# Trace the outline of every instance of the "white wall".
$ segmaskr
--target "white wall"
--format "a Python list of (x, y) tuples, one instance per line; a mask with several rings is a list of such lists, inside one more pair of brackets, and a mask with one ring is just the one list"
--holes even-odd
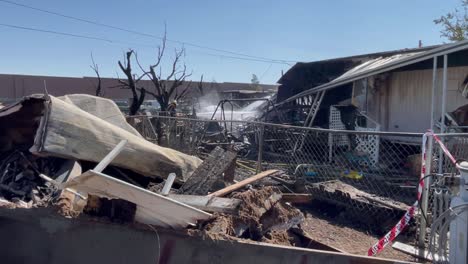
[[(374, 113), (378, 118), (383, 128), (388, 131), (409, 132), (424, 132), (430, 127), (432, 80), (432, 70), (417, 70), (413, 71), (409, 71), (392, 73), (388, 79), (387, 88), (383, 87), (379, 92), (380, 102), (380, 113)], [(460, 92), (457, 91), (468, 73), (468, 67), (453, 67), (448, 69), (447, 111), (452, 111), (463, 105), (468, 104), (468, 100), (462, 97)], [(442, 69), (438, 69), (438, 84), (436, 96), (436, 112), (435, 119), (439, 120), (441, 116), (442, 76)], [(387, 96), (387, 92), (389, 97), (382, 101), (383, 95)]]

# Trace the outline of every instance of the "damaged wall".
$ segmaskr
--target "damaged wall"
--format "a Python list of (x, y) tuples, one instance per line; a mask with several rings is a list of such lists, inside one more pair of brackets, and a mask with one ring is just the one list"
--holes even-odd
[[(425, 132), (430, 126), (432, 91), (432, 70), (414, 70), (406, 71), (394, 72), (384, 79), (387, 81), (375, 82), (374, 89), (369, 84), (368, 99), (368, 115), (379, 123), (382, 131), (403, 132)], [(464, 98), (458, 90), (468, 73), (468, 66), (461, 67), (452, 67), (448, 68), (447, 97), (447, 111), (450, 112), (463, 105), (468, 104), (468, 99)], [(442, 68), (437, 71), (438, 82), (437, 87), (435, 113), (436, 121), (440, 119), (442, 91)]]

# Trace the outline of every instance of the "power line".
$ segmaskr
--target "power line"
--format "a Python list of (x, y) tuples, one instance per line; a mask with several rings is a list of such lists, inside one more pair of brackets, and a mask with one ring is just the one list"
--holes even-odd
[[(77, 21), (95, 25), (125, 32), (148, 37), (159, 39), (163, 39), (162, 37), (155, 35), (138, 31), (133, 30), (115, 26), (77, 17), (64, 14), (43, 9), (19, 3), (13, 1), (5, 0), (0, 0), (2, 2), (13, 5), (45, 13), (50, 14), (69, 19)], [(166, 39), (168, 41), (184, 45), (218, 52), (222, 53), (226, 53), (238, 56), (260, 60), (262, 60), (274, 63), (284, 63), (290, 65), (287, 63), (295, 63), (296, 61), (281, 60), (262, 57), (241, 53), (215, 48), (204, 46), (188, 42), (176, 40)], [(240, 59), (239, 57), (235, 57), (236, 59)]]
[(202, 54), (204, 54), (209, 56), (226, 58), (230, 59), (245, 60), (251, 61), (268, 63), (273, 64), (279, 64), (283, 65), (285, 64), (291, 66), (293, 66), (292, 65), (286, 62), (278, 61), (263, 60), (261, 59), (247, 58), (232, 56), (227, 55), (215, 54), (204, 52), (197, 51), (200, 52)]
[(272, 64), (270, 64), (267, 69), (263, 72), (259, 79), (261, 81), (266, 74), (270, 69), (272, 66)]
[[(28, 27), (10, 24), (0, 23), (0, 26), (23, 30), (39, 32), (72, 37), (87, 39), (101, 41), (108, 43), (115, 44), (122, 44), (138, 46), (152, 47), (156, 47), (155, 45), (151, 45), (138, 43), (125, 42), (121, 41), (98, 37), (91, 36), (87, 35), (83, 35), (72, 33), (57, 31), (50, 30), (37, 28)], [(210, 56), (234, 59), (251, 61), (268, 63), (287, 64), (286, 62), (273, 62), (268, 60), (264, 60), (251, 58), (247, 58), (218, 54), (214, 54), (203, 52), (197, 51), (200, 53)]]
[(45, 33), (49, 33), (58, 35), (62, 35), (80, 38), (90, 39), (95, 40), (104, 41), (110, 43), (114, 43), (113, 41), (108, 39), (97, 37), (90, 36), (84, 35), (80, 35), (71, 33), (61, 32), (49, 30), (34, 28), (19, 26), (15, 25), (7, 24), (0, 23), (0, 26), (8, 27), (18, 29), (33, 31), (41, 32)]

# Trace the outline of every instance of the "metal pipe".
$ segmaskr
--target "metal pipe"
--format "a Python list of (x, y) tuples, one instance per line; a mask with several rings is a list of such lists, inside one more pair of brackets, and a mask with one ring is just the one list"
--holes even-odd
[(431, 113), (430, 127), (434, 132), (435, 112), (435, 103), (436, 99), (435, 98), (436, 94), (437, 78), (437, 57), (434, 57), (433, 62), (433, 73), (432, 86), (431, 105)]
[[(231, 101), (227, 101), (231, 106), (231, 121), (233, 120), (234, 107)], [(230, 130), (232, 134), (233, 128), (233, 123), (231, 122), (231, 130)]]
[[(215, 115), (217, 111), (221, 104), (221, 102), (219, 102), (213, 113), (213, 114), (210, 120), (212, 122), (219, 122), (216, 120), (214, 120)], [(202, 142), (206, 133), (208, 127), (206, 126), (204, 126), (203, 132), (201, 136), (198, 140), (197, 142)], [(187, 119), (188, 120), (199, 121), (199, 119), (195, 119), (185, 118), (176, 117), (177, 120), (183, 120)], [(162, 117), (158, 116), (158, 118), (160, 118)], [(139, 117), (137, 116), (136, 116), (134, 117)], [(163, 120), (164, 118), (164, 117), (162, 118)], [(174, 118), (173, 116), (172, 118)]]
[[(277, 109), (274, 103), (268, 98), (245, 98), (241, 99), (225, 99), (220, 101), (220, 103), (222, 102), (223, 104), (227, 102), (229, 102), (230, 103), (232, 107), (232, 112), (233, 110), (233, 106), (232, 102), (237, 102), (262, 101), (266, 101), (267, 103), (267, 110), (265, 116), (265, 121), (267, 120), (268, 110), (268, 105), (271, 105), (273, 109), (277, 114), (279, 119), (281, 120), (283, 118), (281, 118)], [(233, 117), (231, 117), (231, 121), (232, 119)], [(232, 115), (233, 116), (233, 112)]]
[(260, 173), (262, 170), (263, 153), (264, 135), (264, 131), (265, 125), (262, 125), (260, 126), (259, 137), (258, 139), (259, 141), (258, 157), (257, 164), (256, 173)]
[(212, 121), (214, 118), (216, 113), (222, 102), (219, 102), (216, 108), (215, 107), (215, 111), (214, 111), (212, 116), (211, 119)]
[[(421, 200), (421, 213), (422, 217), (420, 217), (420, 227), (419, 231), (418, 244), (421, 249), (424, 249), (425, 245), (426, 232), (427, 224), (425, 216), (427, 217), (429, 196), (430, 187), (431, 183), (431, 177), (426, 177), (423, 182), (424, 186), (422, 193)], [(425, 172), (424, 177), (431, 174), (432, 160), (433, 140), (433, 136), (425, 134), (423, 138), (422, 146), (426, 145), (426, 149), (425, 162), (426, 168)]]
[(437, 136), (441, 138), (446, 137), (467, 137), (468, 135), (468, 133), (446, 133), (442, 134), (434, 134)]
[(125, 146), (128, 141), (129, 140), (124, 139), (117, 144), (116, 147), (109, 152), (96, 166), (93, 170), (96, 172), (101, 172), (118, 156)]
[[(445, 123), (446, 104), (447, 90), (447, 75), (448, 59), (448, 55), (444, 55), (443, 60), (443, 71), (442, 88), (442, 92), (441, 113), (441, 126), (440, 133), (442, 134), (446, 132)], [(439, 152), (438, 173), (442, 173), (443, 166), (444, 160), (444, 155), (442, 150), (440, 147)]]
[(364, 82), (365, 92), (365, 112), (367, 115), (368, 111), (368, 78), (369, 77), (365, 78)]
[(167, 196), (169, 193), (176, 177), (176, 174), (174, 173), (170, 173), (165, 183), (161, 192), (161, 194)]
[(448, 60), (448, 56), (446, 55), (444, 55), (443, 59), (443, 67), (442, 94), (442, 98), (441, 117), (441, 133), (444, 133), (445, 131), (445, 119), (446, 107), (447, 87), (447, 72)]
[[(212, 120), (208, 120), (179, 117), (172, 117), (162, 116), (157, 118), (166, 119), (176, 119), (180, 121), (205, 122), (205, 123), (214, 122), (221, 123), (225, 122), (229, 122), (247, 124), (254, 124), (261, 125), (261, 124), (279, 128), (288, 129), (297, 129), (308, 130), (314, 132), (322, 132), (344, 134), (354, 134), (371, 135), (394, 136), (422, 137), (424, 133), (402, 132), (365, 131), (345, 130), (337, 130), (321, 128), (315, 128), (299, 126), (295, 126), (282, 124), (270, 123), (255, 121), (231, 120), (233, 121)], [(128, 116), (131, 117), (147, 117), (143, 115), (138, 115), (136, 116)], [(458, 135), (461, 133), (454, 133), (452, 134), (443, 134), (446, 135)], [(468, 135), (467, 133), (462, 135)]]

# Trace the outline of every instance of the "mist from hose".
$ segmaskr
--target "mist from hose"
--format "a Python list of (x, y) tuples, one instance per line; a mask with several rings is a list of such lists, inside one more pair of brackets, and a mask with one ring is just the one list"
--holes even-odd
[[(233, 120), (250, 121), (255, 119), (261, 115), (265, 106), (269, 103), (267, 102), (269, 101), (262, 100), (258, 101), (254, 101), (246, 106), (241, 108), (236, 109), (235, 104), (233, 111), (229, 102), (224, 103), (225, 120)], [(218, 108), (214, 117), (213, 114), (216, 110), (217, 104), (211, 104), (203, 106), (203, 103), (200, 103), (200, 108), (197, 112), (197, 117), (201, 119), (210, 119), (213, 117), (214, 119), (219, 120), (223, 119), (222, 114), (221, 107)], [(261, 99), (267, 99), (271, 98), (271, 96), (266, 96)]]

